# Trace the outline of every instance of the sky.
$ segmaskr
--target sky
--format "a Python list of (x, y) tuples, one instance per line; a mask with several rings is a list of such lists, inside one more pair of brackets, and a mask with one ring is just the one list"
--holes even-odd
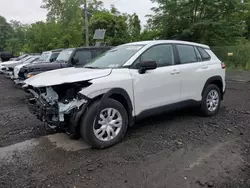
[[(43, 22), (46, 18), (46, 10), (40, 8), (41, 4), (42, 4), (42, 0), (0, 0), (0, 15), (5, 17), (8, 21), (13, 20), (17, 20), (23, 23), (25, 23), (29, 24), (38, 21), (43, 20)], [(102, 0), (104, 3), (105, 8), (109, 8), (111, 4), (115, 4), (115, 5), (119, 10), (121, 12), (134, 13), (134, 12), (138, 14), (141, 20), (143, 26), (146, 22), (145, 14), (146, 15), (150, 13), (150, 9), (153, 5), (150, 0)]]

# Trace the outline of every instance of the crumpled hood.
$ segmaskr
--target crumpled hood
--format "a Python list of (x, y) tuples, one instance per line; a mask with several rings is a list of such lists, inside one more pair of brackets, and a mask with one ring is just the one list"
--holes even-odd
[(66, 83), (71, 83), (83, 81), (86, 81), (110, 75), (112, 71), (112, 69), (95, 69), (79, 68), (73, 67), (71, 68), (67, 68), (45, 72), (37, 75), (26, 80), (25, 79), (25, 84), (30, 85), (34, 87), (45, 87), (49, 86), (60, 85)]

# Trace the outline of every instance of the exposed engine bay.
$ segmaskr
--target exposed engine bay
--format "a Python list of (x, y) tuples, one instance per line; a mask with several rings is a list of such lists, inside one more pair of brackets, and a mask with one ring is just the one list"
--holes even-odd
[(37, 116), (37, 118), (44, 122), (48, 123), (51, 127), (64, 128), (68, 128), (74, 125), (75, 117), (80, 110), (84, 105), (88, 103), (89, 99), (78, 92), (92, 84), (87, 81), (82, 81), (84, 82), (79, 82), (59, 85), (46, 87), (37, 88), (30, 86), (24, 89), (31, 95), (27, 102), (29, 107), (30, 111)]

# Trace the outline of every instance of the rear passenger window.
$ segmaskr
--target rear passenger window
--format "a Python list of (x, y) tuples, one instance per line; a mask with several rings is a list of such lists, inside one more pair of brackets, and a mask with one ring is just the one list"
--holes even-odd
[(195, 50), (193, 46), (185, 45), (177, 45), (178, 53), (179, 51), (180, 60), (181, 64), (185, 64), (197, 62), (197, 58)]
[(198, 49), (202, 57), (203, 61), (207, 61), (211, 59), (210, 55), (202, 48), (199, 47)]
[(92, 55), (91, 51), (87, 51), (86, 50), (82, 51), (76, 51), (74, 58), (75, 57), (80, 60), (78, 62), (77, 65), (84, 65), (92, 60)]

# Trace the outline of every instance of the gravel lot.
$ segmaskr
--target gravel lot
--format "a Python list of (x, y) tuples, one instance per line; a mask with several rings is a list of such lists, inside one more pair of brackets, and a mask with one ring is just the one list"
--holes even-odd
[(53, 132), (29, 113), (24, 102), (25, 94), (22, 90), (15, 88), (12, 81), (0, 76), (0, 187), (40, 187), (72, 188), (85, 187), (130, 188), (134, 187), (151, 188), (177, 188), (220, 187), (245, 188), (250, 187), (250, 150), (249, 146), (250, 140), (250, 84), (243, 82), (228, 82), (228, 89), (219, 115), (212, 118), (199, 117), (195, 111), (189, 109), (148, 119), (138, 123), (128, 133), (123, 142), (111, 148), (104, 150), (93, 150), (82, 141), (71, 141), (63, 134)]

